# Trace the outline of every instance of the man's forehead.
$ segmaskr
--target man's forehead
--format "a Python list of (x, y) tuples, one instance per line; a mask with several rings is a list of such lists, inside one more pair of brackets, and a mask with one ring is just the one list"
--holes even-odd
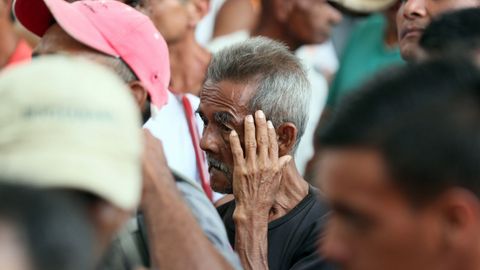
[(402, 193), (395, 185), (388, 175), (386, 166), (379, 152), (371, 150), (356, 150), (329, 150), (321, 156), (320, 165), (320, 175), (318, 180), (321, 184), (322, 190), (327, 201), (335, 208), (340, 206), (354, 209), (366, 209), (382, 211), (385, 206), (390, 206), (404, 204), (406, 200)]
[(232, 99), (241, 99), (246, 97), (250, 98), (254, 89), (253, 90), (252, 83), (247, 81), (245, 82), (239, 82), (231, 80), (223, 80), (218, 82), (214, 82), (208, 79), (204, 84), (202, 94), (209, 94), (214, 93), (220, 95), (225, 98)]
[(429, 0), (427, 5), (430, 9), (429, 11), (433, 13), (432, 16), (437, 16), (445, 12), (452, 11), (458, 9), (472, 7), (476, 6), (479, 7), (480, 5), (480, 0), (449, 0), (443, 1)]
[(341, 149), (337, 150), (325, 150), (320, 157), (320, 168), (318, 180), (325, 191), (331, 194), (349, 193), (353, 194), (379, 196), (392, 187), (387, 171), (386, 166), (381, 156), (377, 151), (361, 149)]
[(236, 82), (228, 80), (224, 80), (219, 82), (213, 82), (207, 80), (204, 85), (200, 95), (200, 101), (201, 105), (207, 103), (211, 103), (219, 105), (223, 105), (229, 107), (241, 108), (245, 109), (250, 101), (254, 92), (255, 88), (251, 83), (246, 82), (244, 83), (240, 82)]

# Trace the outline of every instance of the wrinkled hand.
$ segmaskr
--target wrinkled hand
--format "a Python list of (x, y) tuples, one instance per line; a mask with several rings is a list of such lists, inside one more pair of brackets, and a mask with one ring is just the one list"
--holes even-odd
[(273, 205), (281, 183), (283, 169), (292, 158), (288, 155), (279, 158), (278, 146), (275, 129), (270, 121), (266, 121), (263, 111), (257, 111), (255, 115), (255, 123), (252, 115), (245, 117), (244, 127), (245, 131), (245, 158), (238, 135), (234, 130), (230, 135), (230, 143), (234, 161), (233, 178), (233, 191), (237, 206), (236, 214), (259, 214), (263, 215), (268, 214)]
[(142, 159), (143, 183), (141, 207), (143, 207), (148, 201), (151, 195), (155, 196), (155, 191), (162, 187), (163, 184), (171, 185), (175, 182), (173, 176), (168, 166), (161, 141), (156, 138), (146, 129), (144, 129), (144, 151)]

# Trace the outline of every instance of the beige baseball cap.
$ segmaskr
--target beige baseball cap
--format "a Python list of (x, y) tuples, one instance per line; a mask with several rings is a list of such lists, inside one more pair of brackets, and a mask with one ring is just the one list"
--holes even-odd
[(366, 13), (367, 13), (385, 10), (397, 2), (399, 0), (328, 0), (331, 2), (336, 3), (349, 10), (357, 12)]
[(132, 210), (138, 205), (142, 186), (141, 167), (142, 140), (140, 115), (132, 96), (121, 79), (105, 68), (82, 59), (62, 56), (47, 56), (36, 59), (30, 63), (16, 66), (0, 73), (0, 180), (35, 186), (53, 188), (65, 188), (86, 191), (98, 196), (123, 209)]

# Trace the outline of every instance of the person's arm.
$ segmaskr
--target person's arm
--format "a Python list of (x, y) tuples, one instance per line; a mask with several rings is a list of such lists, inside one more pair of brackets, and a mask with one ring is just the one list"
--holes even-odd
[(145, 151), (143, 163), (144, 182), (143, 195), (141, 205), (146, 224), (152, 264), (154, 269), (234, 269), (214, 247), (203, 232), (177, 190), (173, 176), (168, 167), (163, 153), (163, 149), (160, 141), (153, 137), (149, 131), (145, 130)]
[(282, 170), (291, 159), (288, 155), (279, 158), (277, 140), (275, 130), (271, 122), (266, 120), (263, 112), (257, 112), (255, 118), (255, 124), (252, 116), (248, 116), (245, 120), (245, 158), (237, 132), (233, 131), (230, 136), (230, 142), (234, 160), (233, 181), (233, 191), (236, 202), (236, 206), (233, 216), (236, 231), (235, 248), (245, 269), (253, 269), (257, 270), (268, 269), (268, 226), (269, 214), (280, 186)]
[(251, 0), (226, 0), (222, 5), (217, 14), (215, 20), (213, 32), (213, 38), (215, 38), (231, 34), (238, 31), (245, 31), (245, 30), (249, 32), (255, 27), (258, 20), (259, 13), (252, 4)]
[(178, 172), (172, 171), (176, 180), (176, 185), (189, 209), (193, 215), (205, 235), (226, 260), (236, 269), (242, 269), (240, 261), (237, 254), (233, 250), (230, 244), (225, 226), (216, 209), (212, 203), (207, 197), (201, 187), (193, 181), (181, 176)]

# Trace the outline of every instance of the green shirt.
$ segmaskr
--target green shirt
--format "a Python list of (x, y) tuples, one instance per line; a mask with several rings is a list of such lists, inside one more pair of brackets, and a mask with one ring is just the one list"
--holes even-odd
[(386, 24), (386, 18), (381, 14), (376, 14), (371, 16), (357, 26), (353, 31), (348, 42), (340, 62), (340, 67), (337, 73), (329, 94), (327, 101), (327, 106), (332, 107), (336, 105), (341, 97), (348, 93), (364, 82), (378, 71), (391, 65), (403, 63), (398, 46), (394, 48), (387, 48), (384, 42), (384, 36)]

